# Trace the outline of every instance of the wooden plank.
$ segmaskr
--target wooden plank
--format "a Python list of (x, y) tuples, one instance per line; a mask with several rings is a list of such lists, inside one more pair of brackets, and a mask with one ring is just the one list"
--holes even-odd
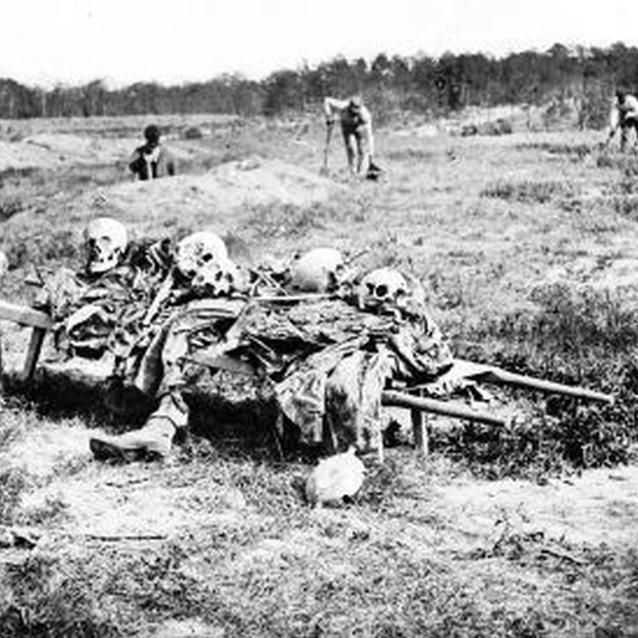
[(549, 393), (555, 393), (582, 399), (608, 403), (614, 403), (614, 396), (596, 391), (589, 390), (578, 386), (569, 386), (564, 384), (553, 382), (513, 373), (495, 367), (490, 369), (485, 378), (485, 379), (494, 383), (501, 383), (515, 386), (530, 390), (534, 390)]
[(46, 333), (45, 329), (41, 327), (34, 327), (32, 331), (27, 353), (24, 366), (23, 375), (23, 380), (28, 380), (32, 378)]
[(478, 412), (463, 406), (453, 404), (428, 398), (418, 397), (404, 393), (390, 390), (387, 390), (382, 392), (382, 403), (383, 405), (400, 407), (438, 414), (455, 418), (459, 418), (497, 426), (505, 426), (507, 422), (503, 419), (483, 412)]
[(49, 316), (45, 313), (28, 307), (10, 303), (5, 301), (0, 301), (0, 319), (11, 321), (22, 325), (35, 327), (47, 330), (53, 326), (53, 322)]
[[(453, 368), (436, 381), (439, 382), (447, 376), (451, 378), (463, 378), (498, 384), (507, 384), (530, 390), (551, 393), (556, 393), (572, 397), (614, 404), (614, 399), (613, 395), (591, 390), (578, 386), (571, 386), (525, 375), (512, 373), (495, 366), (480, 364), (461, 359), (455, 359)], [(410, 392), (425, 389), (430, 385), (426, 383), (409, 387), (405, 389)]]

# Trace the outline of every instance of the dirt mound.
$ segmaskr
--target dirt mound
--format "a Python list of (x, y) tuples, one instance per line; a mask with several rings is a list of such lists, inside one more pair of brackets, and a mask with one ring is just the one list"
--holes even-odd
[(78, 217), (92, 217), (96, 215), (113, 215), (142, 233), (157, 233), (158, 225), (171, 226), (175, 221), (182, 222), (186, 214), (190, 224), (214, 224), (220, 233), (235, 227), (241, 222), (242, 210), (249, 212), (256, 206), (272, 204), (290, 204), (302, 206), (326, 200), (337, 193), (345, 191), (345, 187), (297, 166), (280, 161), (254, 157), (246, 160), (229, 162), (216, 167), (204, 175), (185, 175), (149, 182), (126, 183), (91, 193), (77, 203)]

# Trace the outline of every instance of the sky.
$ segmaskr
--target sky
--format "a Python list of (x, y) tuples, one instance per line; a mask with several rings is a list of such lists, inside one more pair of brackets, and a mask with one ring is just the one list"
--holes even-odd
[(0, 77), (9, 77), (29, 85), (79, 84), (103, 78), (109, 86), (121, 86), (138, 81), (156, 81), (167, 85), (209, 79), (223, 73), (239, 72), (255, 80), (281, 68), (296, 68), (306, 61), (310, 66), (337, 56), (373, 58), (377, 53), (438, 56), (445, 52), (481, 52), (497, 56), (526, 49), (545, 50), (555, 43), (606, 46), (622, 40), (626, 45), (638, 45), (638, 2), (634, 0), (525, 0), (277, 0), (0, 0)]

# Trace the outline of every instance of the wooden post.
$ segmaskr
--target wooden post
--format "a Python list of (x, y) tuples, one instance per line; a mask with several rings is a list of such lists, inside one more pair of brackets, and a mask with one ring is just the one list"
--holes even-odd
[(27, 381), (31, 379), (34, 373), (45, 335), (46, 335), (46, 329), (39, 327), (33, 327), (27, 353), (24, 366), (23, 375), (23, 380)]
[[(412, 426), (414, 445), (416, 454), (425, 458), (429, 455), (429, 434), (427, 428), (427, 416), (420, 410), (414, 408), (410, 410)], [(419, 396), (421, 396), (422, 392), (418, 392)]]

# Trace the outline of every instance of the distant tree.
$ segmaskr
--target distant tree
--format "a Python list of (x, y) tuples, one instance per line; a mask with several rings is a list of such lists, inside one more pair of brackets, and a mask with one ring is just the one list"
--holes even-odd
[(431, 114), (457, 110), (469, 105), (488, 106), (507, 103), (541, 104), (553, 102), (559, 114), (567, 103), (575, 105), (581, 126), (602, 126), (614, 88), (620, 86), (638, 92), (638, 48), (619, 42), (607, 47), (569, 47), (557, 42), (545, 52), (527, 51), (513, 53), (498, 59), (480, 53), (446, 54), (434, 59), (422, 53), (408, 57), (381, 52), (369, 63), (362, 57), (351, 61), (340, 55), (314, 66), (305, 62), (295, 69), (282, 69), (257, 82), (236, 74), (225, 74), (206, 81), (165, 86), (152, 82), (139, 82), (123, 88), (109, 90), (102, 80), (97, 79), (82, 86), (67, 86), (60, 84), (48, 90), (26, 87), (10, 79), (0, 79), (0, 117), (9, 118), (210, 112), (243, 115), (278, 115), (286, 112), (314, 110), (325, 95), (345, 96), (362, 91), (384, 117), (392, 117), (397, 111), (407, 110)]

